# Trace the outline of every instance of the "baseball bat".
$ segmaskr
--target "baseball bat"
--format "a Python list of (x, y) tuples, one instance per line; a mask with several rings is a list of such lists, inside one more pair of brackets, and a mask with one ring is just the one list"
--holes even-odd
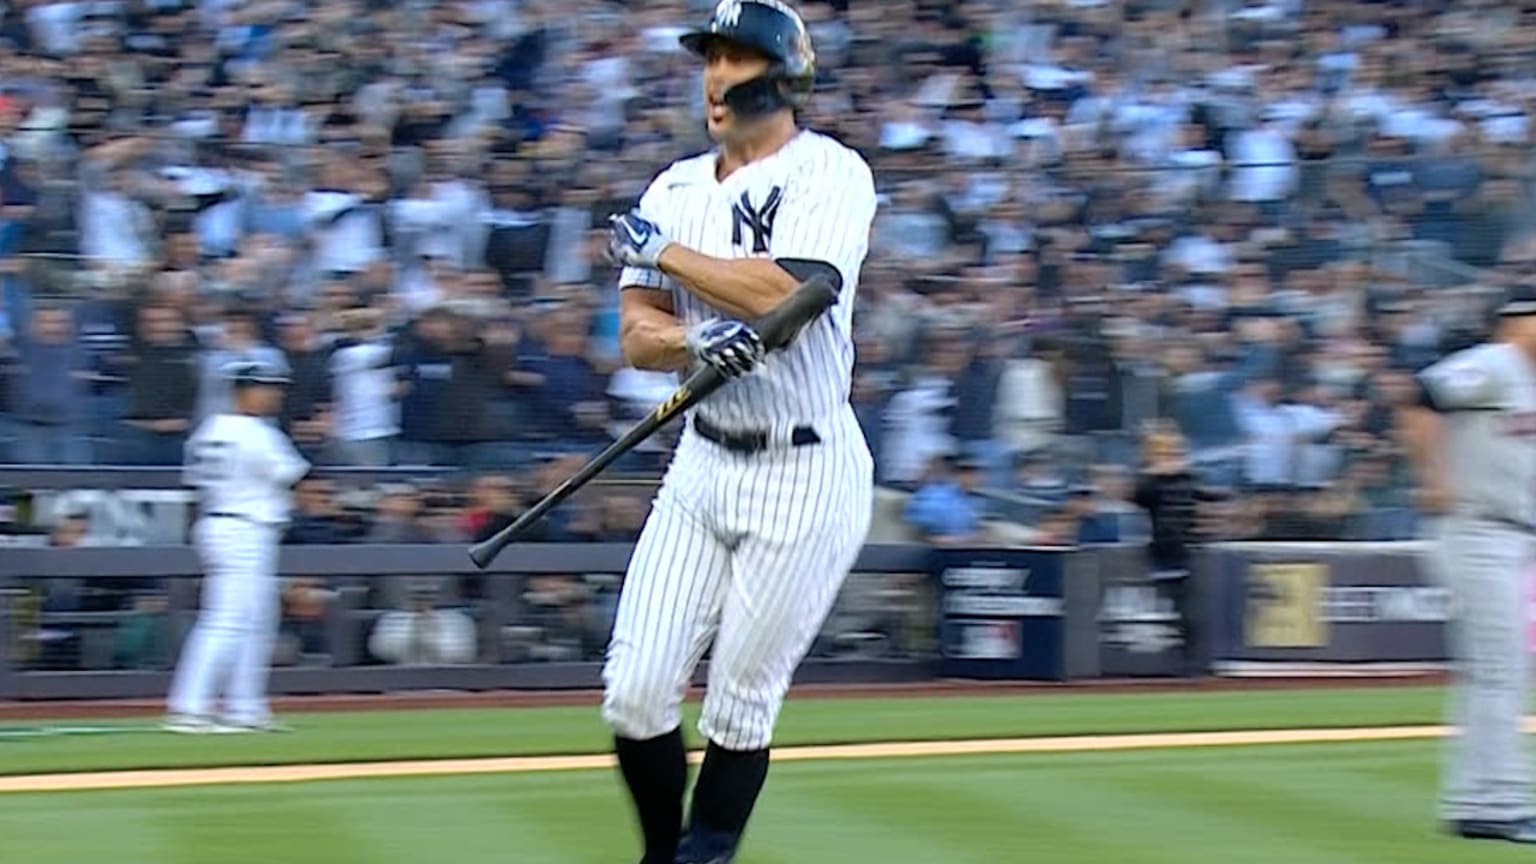
[[(723, 386), (728, 380), (711, 366), (705, 366), (690, 375), (682, 385), (648, 415), (509, 525), (470, 549), (469, 556), (477, 568), (484, 569), (520, 534), (588, 483), (613, 462), (647, 439), (672, 420)], [(758, 331), (766, 351), (778, 350), (789, 344), (804, 326), (822, 314), (836, 302), (837, 292), (826, 277), (818, 276), (804, 282), (794, 293), (759, 322)]]

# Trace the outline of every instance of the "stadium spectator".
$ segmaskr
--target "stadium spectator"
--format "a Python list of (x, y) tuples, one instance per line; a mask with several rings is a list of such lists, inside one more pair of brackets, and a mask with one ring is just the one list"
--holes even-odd
[(486, 446), (511, 430), (500, 429), (502, 418), (497, 409), (517, 352), (516, 331), (490, 318), (471, 314), (450, 316), (447, 352), (450, 358), (449, 373), (434, 420), (431, 440), (441, 449), (443, 463), (464, 468), (483, 468), (496, 460), (489, 455)]
[(531, 651), (533, 660), (570, 661), (601, 657), (608, 633), (596, 633), (591, 625), (591, 589), (583, 579), (566, 575), (540, 574), (529, 578), (523, 596), (524, 622), (540, 630), (540, 639)]
[(196, 409), (198, 378), (198, 360), (195, 347), (189, 338), (182, 312), (176, 307), (164, 305), (147, 305), (140, 310), (137, 344), (129, 356), (129, 404), (124, 423), (124, 462), (140, 465), (180, 465), (183, 460), (182, 448)]
[(447, 665), (473, 662), (477, 654), (477, 637), (474, 619), (457, 609), (439, 608), (440, 580), (416, 580), (408, 586), (407, 598), (400, 607), (386, 612), (378, 621), (369, 635), (368, 646), (370, 653), (383, 662), (400, 665)]
[(225, 309), (217, 326), (212, 328), (204, 341), (198, 391), (197, 417), (201, 419), (232, 410), (233, 391), (227, 370), (233, 363), (248, 360), (257, 360), (284, 368), (285, 359), (281, 350), (265, 343), (256, 310), (238, 302)]
[(446, 465), (450, 456), (443, 442), (440, 415), (453, 371), (454, 358), (450, 351), (453, 343), (455, 323), (450, 313), (443, 308), (430, 308), (415, 319), (401, 341), (397, 342), (391, 366), (397, 370), (401, 420), (400, 452), (395, 462), (408, 465)]
[(1245, 480), (1254, 486), (1289, 486), (1305, 482), (1303, 461), (1311, 445), (1337, 428), (1341, 419), (1335, 413), (1297, 397), (1282, 401), (1282, 390), (1279, 381), (1262, 379), (1253, 382), (1235, 399), (1238, 424), (1245, 436), (1247, 454)]
[(1071, 491), (1071, 484), (1065, 475), (1058, 459), (1053, 454), (1045, 452), (1034, 452), (1020, 457), (1012, 488), (1020, 494), (1049, 508), (1057, 508), (1065, 503)]
[(977, 544), (983, 537), (983, 506), (975, 494), (982, 479), (981, 466), (977, 461), (941, 455), (932, 461), (924, 479), (906, 506), (906, 521), (924, 542), (942, 546)]
[(96, 290), (75, 308), (80, 344), (87, 354), (89, 393), (86, 431), (91, 440), (91, 461), (96, 464), (109, 464), (125, 461), (119, 445), (120, 433), (119, 426), (127, 410), (130, 348), (136, 324), (136, 308), (120, 286)]
[(522, 506), (509, 478), (498, 475), (485, 475), (476, 479), (470, 491), (470, 499), (462, 515), (463, 533), (475, 542), (480, 542), (490, 537), (514, 521)]
[(384, 257), (381, 206), (387, 194), (387, 180), (372, 169), (356, 160), (357, 153), (354, 148), (344, 147), (327, 151), (321, 156), (317, 183), (305, 194), (302, 213), (314, 247), (314, 268), (317, 273), (338, 279), (360, 273)]
[(66, 309), (45, 307), (34, 311), (30, 327), (18, 335), (18, 366), (12, 377), (18, 383), (14, 411), (20, 423), (20, 435), (16, 449), (16, 459), (23, 463), (76, 465), (90, 462), (90, 443), (87, 437), (89, 358), (80, 344), (72, 314)]
[(387, 335), (382, 311), (376, 308), (357, 308), (341, 313), (339, 321), (343, 331), (330, 357), (330, 373), (333, 384), (333, 432), (337, 461), (341, 464), (365, 467), (387, 466), (391, 463), (399, 428), (399, 411), (396, 399), (395, 373), (389, 364), (395, 350)]
[[(1001, 375), (1004, 370), (1003, 359), (1011, 346), (1009, 342), (996, 333), (990, 333), (983, 329), (974, 336), (979, 342), (972, 347), (970, 360), (954, 382), (955, 404), (951, 427), (955, 440), (962, 453), (982, 467), (984, 481), (990, 486), (1005, 486), (1008, 473), (1008, 462), (1005, 449), (994, 433), (994, 415)], [(988, 286), (979, 286), (979, 290), (986, 290)]]
[(164, 593), (157, 590), (146, 590), (133, 594), (128, 614), (119, 621), (114, 632), (113, 657), (112, 664), (115, 669), (164, 670), (171, 667), (176, 652), (175, 630)]
[(534, 292), (536, 279), (543, 273), (551, 239), (549, 214), (541, 207), (528, 163), (516, 160), (502, 160), (495, 165), (491, 193), (492, 204), (479, 216), (485, 233), (483, 264), (499, 274), (505, 294), (515, 299), (529, 298)]
[(81, 167), (81, 194), (79, 214), (80, 253), (87, 262), (105, 272), (109, 278), (120, 277), (152, 263), (151, 248), (155, 229), (152, 212), (138, 197), (144, 178), (130, 167), (150, 154), (156, 142), (150, 137), (127, 137), (99, 145), (85, 152)]
[(432, 543), (431, 532), (422, 521), (424, 503), (417, 489), (409, 483), (382, 486), (373, 511), (371, 522), (364, 540), (370, 543)]
[(1071, 548), (1079, 545), (1082, 530), (1081, 526), (1082, 518), (1079, 509), (1070, 506), (1048, 512), (1040, 518), (1032, 539), (1032, 544), (1040, 547)]
[(606, 443), (609, 412), (602, 374), (590, 359), (589, 316), (567, 305), (543, 314), (536, 337), (543, 349), (518, 365), (531, 376), (527, 381), (532, 385), (531, 416), (537, 418), (536, 427), (550, 440), (582, 450)]
[(1033, 338), (1023, 356), (1006, 360), (997, 386), (998, 398), (995, 407), (994, 427), (1007, 452), (1013, 457), (1034, 452), (1047, 447), (1061, 428), (1063, 400), (1059, 379), (1060, 357), (1051, 344), (1043, 338)]
[(617, 492), (603, 496), (600, 506), (593, 509), (597, 516), (596, 530), (585, 538), (593, 542), (623, 543), (633, 541), (639, 536), (648, 512), (648, 502), (636, 495)]
[(930, 467), (934, 457), (954, 452), (956, 445), (952, 424), (955, 408), (955, 381), (971, 359), (960, 332), (949, 329), (930, 333), (927, 338), (925, 362), (917, 366), (909, 384), (892, 398), (887, 410), (885, 446), (886, 460), (882, 468), (882, 479), (897, 484), (915, 484)]
[(1145, 538), (1149, 530), (1146, 514), (1134, 501), (1134, 488), (1128, 468), (1116, 464), (1101, 464), (1093, 467), (1088, 485), (1082, 488), (1079, 498), (1079, 513), (1080, 519), (1078, 541), (1081, 545), (1133, 543)]
[(334, 596), (319, 578), (306, 577), (287, 580), (281, 591), (281, 619), (275, 665), (311, 662), (309, 658), (319, 658), (327, 653), (328, 645), (324, 627), (328, 604)]
[(310, 313), (297, 311), (284, 315), (280, 322), (281, 335), (279, 344), (284, 353), (292, 381), (286, 393), (279, 422), (305, 458), (313, 464), (323, 460), (333, 420), (332, 350), (316, 331)]
[(357, 536), (359, 525), (343, 511), (337, 500), (337, 489), (332, 481), (311, 475), (302, 480), (295, 489), (293, 514), (283, 540), (284, 544), (307, 545), (345, 543)]

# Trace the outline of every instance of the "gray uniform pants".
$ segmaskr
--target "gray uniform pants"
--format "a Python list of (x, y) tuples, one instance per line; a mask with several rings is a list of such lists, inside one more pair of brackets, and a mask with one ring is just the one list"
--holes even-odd
[(1449, 721), (1456, 729), (1448, 743), (1441, 790), (1440, 816), (1448, 820), (1520, 820), (1534, 816), (1532, 777), (1522, 732), (1531, 662), (1529, 602), (1531, 567), (1536, 544), (1530, 535), (1509, 524), (1451, 516), (1440, 525), (1432, 562), (1452, 597), (1452, 621), (1448, 633), (1455, 671), (1450, 696)]

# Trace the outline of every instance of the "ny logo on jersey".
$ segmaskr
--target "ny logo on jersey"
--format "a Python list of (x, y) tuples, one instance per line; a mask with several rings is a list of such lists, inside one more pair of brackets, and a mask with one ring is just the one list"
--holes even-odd
[(732, 205), (733, 219), (732, 244), (739, 248), (744, 248), (743, 235), (743, 226), (753, 233), (752, 254), (768, 253), (768, 244), (772, 236), (774, 222), (782, 199), (782, 188), (774, 185), (761, 207), (754, 207), (747, 192), (743, 192), (738, 202)]

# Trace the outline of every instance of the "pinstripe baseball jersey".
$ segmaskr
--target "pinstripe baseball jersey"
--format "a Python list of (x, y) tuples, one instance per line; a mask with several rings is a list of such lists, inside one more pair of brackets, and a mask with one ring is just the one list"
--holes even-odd
[[(785, 350), (769, 357), (756, 371), (714, 394), (698, 411), (719, 426), (732, 429), (764, 429), (776, 433), (833, 416), (847, 404), (854, 356), (852, 333), (853, 299), (868, 246), (877, 203), (870, 169), (858, 154), (827, 136), (805, 130), (769, 157), (743, 166), (722, 181), (715, 179), (716, 152), (679, 160), (656, 177), (638, 203), (641, 216), (656, 223), (668, 238), (700, 253), (719, 258), (759, 257), (824, 261), (838, 269), (843, 283), (838, 304), (825, 316), (812, 324)], [(670, 290), (678, 319), (688, 325), (713, 317), (727, 317), (658, 272), (626, 267), (620, 276), (620, 287)]]
[[(749, 751), (767, 747), (793, 673), (818, 633), (867, 535), (873, 509), (873, 462), (848, 399), (853, 358), (852, 305), (876, 207), (872, 179), (863, 159), (826, 136), (802, 131), (779, 151), (717, 182), (713, 153), (680, 161), (659, 175), (642, 198), (640, 211), (674, 241), (712, 257), (816, 260), (837, 267), (843, 282), (838, 305), (751, 373), (714, 392), (697, 410), (724, 429), (766, 431), (780, 444), (755, 453), (732, 452), (687, 430), (680, 441), (627, 571), (605, 669), (604, 716), (621, 737), (645, 741), (677, 727), (687, 679), (706, 650), (713, 650), (710, 683), (698, 728), (709, 740), (730, 750)], [(677, 316), (687, 324), (722, 315), (661, 274), (626, 268), (620, 285), (637, 290), (669, 290)], [(811, 426), (818, 440), (808, 446), (791, 446), (785, 433), (797, 426)]]

